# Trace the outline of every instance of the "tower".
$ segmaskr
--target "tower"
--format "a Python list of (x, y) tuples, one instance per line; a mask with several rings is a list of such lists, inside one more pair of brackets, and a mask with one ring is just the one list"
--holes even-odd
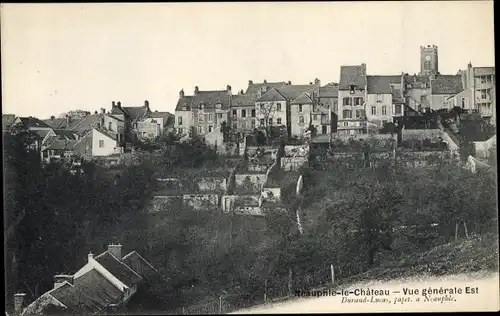
[(421, 54), (421, 66), (420, 75), (436, 75), (438, 72), (438, 47), (434, 45), (429, 45), (420, 47)]

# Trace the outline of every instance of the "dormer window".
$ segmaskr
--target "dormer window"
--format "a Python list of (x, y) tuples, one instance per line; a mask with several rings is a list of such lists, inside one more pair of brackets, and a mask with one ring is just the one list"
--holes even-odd
[(204, 109), (204, 104), (202, 103), (200, 104), (199, 105), (199, 109)]
[(184, 104), (182, 107), (183, 112), (184, 111), (188, 109), (187, 108)]
[(351, 84), (350, 86), (349, 84), (349, 89), (351, 94), (354, 94), (355, 92), (355, 87), (357, 87), (353, 84)]
[(223, 106), (222, 105), (221, 103), (217, 103), (216, 106), (217, 109), (219, 109)]

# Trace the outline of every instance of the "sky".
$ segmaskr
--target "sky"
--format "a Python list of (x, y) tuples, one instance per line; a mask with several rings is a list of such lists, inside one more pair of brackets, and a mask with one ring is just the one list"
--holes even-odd
[(190, 96), (197, 85), (200, 90), (224, 90), (229, 83), (235, 92), (248, 87), (248, 81), (290, 81), (297, 84), (306, 84), (318, 77), (322, 83), (339, 82), (340, 66), (366, 63), (368, 75), (419, 73), (421, 45), (438, 45), (439, 71), (444, 74), (455, 74), (470, 62), (475, 66), (494, 66), (493, 1), (445, 1), (405, 2), (387, 1), (383, 2), (299, 2), (227, 3), (64, 4), (1, 4), (2, 113), (46, 118), (76, 109), (94, 111), (102, 108), (111, 109), (111, 101), (120, 101), (124, 106), (141, 106), (147, 99), (152, 110), (174, 112), (181, 88)]

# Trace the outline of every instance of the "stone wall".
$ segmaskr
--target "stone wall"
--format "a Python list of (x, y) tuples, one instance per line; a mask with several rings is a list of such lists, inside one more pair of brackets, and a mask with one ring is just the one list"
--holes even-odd
[(197, 184), (200, 191), (225, 191), (227, 188), (227, 179), (223, 178), (202, 178), (197, 181)]
[(306, 157), (282, 157), (281, 160), (281, 168), (283, 171), (287, 171), (298, 170), (300, 167), (308, 165), (308, 158)]
[(260, 206), (242, 206), (240, 207), (235, 208), (234, 213), (238, 215), (247, 215), (260, 216), (264, 216), (264, 213)]
[(258, 191), (260, 191), (260, 189), (265, 180), (265, 174), (263, 173), (261, 174), (236, 174), (235, 177), (235, 185), (238, 186), (242, 186), (249, 181), (252, 186), (253, 187)]
[(219, 198), (217, 194), (184, 194), (183, 197), (183, 204), (189, 206), (190, 206), (196, 209), (202, 209), (207, 206), (218, 207), (219, 203)]
[(182, 205), (182, 196), (156, 196), (149, 202), (147, 207), (146, 208), (146, 213), (155, 213), (164, 211), (165, 209), (172, 208), (174, 204), (175, 205)]
[(439, 138), (443, 138), (443, 132), (439, 129), (403, 129), (402, 132), (402, 140), (420, 140), (429, 139), (432, 141), (438, 141)]
[(268, 200), (277, 201), (281, 199), (281, 188), (263, 188), (261, 194), (263, 198), (264, 199)]

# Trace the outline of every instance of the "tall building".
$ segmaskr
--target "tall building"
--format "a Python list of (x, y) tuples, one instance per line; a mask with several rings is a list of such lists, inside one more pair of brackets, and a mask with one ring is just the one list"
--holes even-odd
[(340, 134), (354, 135), (355, 134), (366, 134), (365, 93), (367, 84), (366, 67), (364, 63), (360, 65), (341, 66), (341, 71), (338, 92), (339, 112), (337, 128), (337, 132)]
[(434, 76), (439, 73), (438, 66), (438, 47), (434, 45), (429, 45), (425, 46), (420, 46), (420, 55), (421, 62), (420, 60), (421, 66), (420, 75)]
[(461, 76), (462, 82), (465, 89), (464, 94), (455, 102), (459, 105), (465, 104), (478, 111), (483, 118), (491, 119), (492, 123), (495, 123), (496, 117), (496, 98), (495, 94), (496, 92), (495, 67), (473, 67), (471, 63), (469, 63), (466, 69), (459, 72)]

